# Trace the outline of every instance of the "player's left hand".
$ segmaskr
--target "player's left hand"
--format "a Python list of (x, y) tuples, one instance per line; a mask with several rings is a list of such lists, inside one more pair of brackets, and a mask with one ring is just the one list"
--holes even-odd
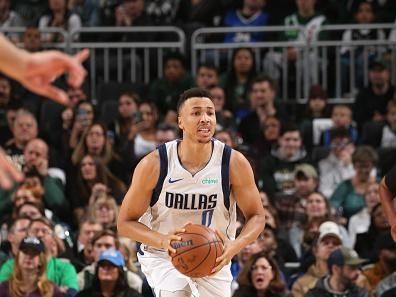
[(218, 236), (222, 241), (224, 245), (223, 254), (219, 257), (216, 260), (217, 265), (212, 269), (211, 274), (211, 275), (216, 273), (222, 269), (225, 266), (229, 264), (231, 260), (238, 251), (236, 245), (235, 247), (234, 241), (232, 241), (226, 238), (221, 232), (216, 229), (215, 230), (215, 231)]

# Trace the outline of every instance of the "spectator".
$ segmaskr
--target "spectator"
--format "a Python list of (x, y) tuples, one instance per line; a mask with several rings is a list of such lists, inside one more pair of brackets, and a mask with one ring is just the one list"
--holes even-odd
[(389, 231), (385, 231), (380, 234), (377, 238), (374, 248), (377, 260), (374, 265), (364, 269), (362, 272), (367, 278), (371, 288), (371, 293), (374, 295), (375, 289), (380, 281), (392, 273), (396, 271), (396, 245), (391, 236)]
[[(67, 0), (48, 0), (49, 8), (49, 14), (46, 14), (40, 17), (39, 24), (40, 29), (51, 27), (59, 28), (71, 32), (78, 30), (82, 26), (80, 17), (76, 14), (69, 11), (67, 5)], [(53, 43), (60, 42), (64, 42), (64, 36), (59, 33), (55, 32), (53, 33), (49, 33), (43, 34), (43, 41)], [(73, 34), (73, 40), (76, 41), (78, 40), (78, 34)]]
[(371, 176), (371, 172), (375, 165), (378, 157), (376, 152), (370, 146), (359, 146), (353, 154), (352, 157), (352, 161), (355, 171), (355, 175), (350, 179), (342, 181), (338, 186), (330, 198), (331, 203), (334, 208), (341, 213), (344, 217), (348, 219), (353, 215), (360, 211), (365, 205), (364, 194), (366, 191), (369, 184), (375, 180), (375, 178)]
[(112, 146), (109, 138), (107, 134), (107, 130), (104, 124), (98, 122), (94, 122), (87, 127), (84, 133), (78, 143), (73, 153), (72, 158), (72, 163), (74, 166), (80, 163), (86, 154), (90, 154), (93, 156), (99, 157), (112, 173), (124, 182), (129, 184), (130, 175), (127, 166), (115, 152)]
[(156, 133), (156, 145), (158, 146), (161, 144), (174, 140), (178, 138), (178, 130), (177, 126), (165, 123), (160, 123), (158, 126)]
[(275, 116), (267, 116), (264, 120), (261, 127), (262, 133), (260, 136), (252, 146), (252, 147), (259, 156), (269, 154), (276, 146), (278, 142), (280, 136), (281, 130), (281, 123), (280, 119)]
[(358, 254), (353, 249), (342, 247), (332, 251), (327, 260), (328, 270), (328, 274), (320, 279), (316, 284), (305, 296), (308, 297), (314, 297), (318, 296), (325, 297), (341, 296), (348, 297), (368, 297), (369, 293), (367, 289), (359, 287), (355, 283), (359, 277), (360, 271), (360, 267), (366, 260), (359, 258)]
[(75, 106), (74, 110), (70, 108), (66, 108), (62, 113), (63, 142), (65, 143), (62, 145), (68, 148), (63, 155), (68, 156), (70, 154), (69, 150), (75, 150), (82, 136), (88, 127), (94, 122), (95, 116), (95, 112), (93, 104), (85, 100), (86, 98), (84, 94), (81, 89), (74, 89), (76, 90), (69, 89), (68, 92), (69, 96), (73, 99)]
[[(287, 122), (288, 117), (286, 112), (282, 105), (275, 99), (276, 95), (276, 88), (275, 81), (267, 76), (258, 76), (253, 81), (249, 90), (250, 109), (251, 110), (248, 115), (239, 122), (238, 131), (246, 144), (251, 144), (255, 143), (262, 133), (263, 122), (265, 121), (268, 116), (275, 116), (280, 119), (281, 123)], [(252, 129), (252, 127), (259, 127), (259, 129)]]
[[(78, 275), (79, 288), (82, 290), (90, 288), (93, 284), (93, 280), (97, 269), (97, 264), (100, 258), (101, 253), (107, 250), (113, 249), (114, 250), (118, 250), (120, 245), (119, 240), (117, 236), (113, 231), (107, 230), (103, 230), (94, 236), (91, 243), (93, 247), (93, 251), (94, 261), (91, 265), (85, 267)], [(126, 271), (127, 277), (127, 282), (129, 286), (139, 292), (142, 292), (142, 279), (136, 274), (130, 271)]]
[(131, 154), (140, 160), (144, 156), (156, 148), (156, 130), (159, 116), (157, 108), (155, 104), (147, 101), (143, 102), (139, 105), (139, 111), (141, 115), (141, 120), (136, 126), (136, 130), (134, 135), (130, 133), (129, 137), (133, 136), (130, 140), (128, 146), (132, 149)]
[(113, 297), (117, 296), (142, 297), (136, 290), (129, 287), (127, 281), (125, 271), (125, 262), (122, 255), (119, 251), (113, 249), (109, 249), (101, 252), (92, 282), (91, 286), (77, 294), (76, 297), (89, 297), (98, 295), (99, 296), (109, 296)]
[(318, 181), (318, 175), (316, 169), (311, 165), (302, 163), (296, 166), (294, 174), (294, 192), (288, 195), (282, 194), (276, 195), (274, 199), (274, 205), (277, 210), (282, 229), (289, 230), (292, 225), (300, 224), (306, 220), (306, 214), (307, 198), (317, 189)]
[(41, 32), (40, 31), (37, 27), (33, 26), (27, 26), (25, 30), (23, 35), (23, 39), (24, 49), (30, 52), (38, 52), (42, 50), (41, 36)]
[(278, 147), (273, 149), (270, 155), (263, 158), (261, 164), (259, 179), (263, 189), (269, 196), (270, 200), (274, 200), (274, 194), (277, 193), (289, 194), (293, 192), (295, 188), (294, 183), (294, 173), (297, 165), (308, 162), (306, 151), (302, 147), (302, 142), (299, 129), (293, 124), (283, 126), (278, 141)]
[[(40, 218), (31, 221), (28, 231), (28, 236), (34, 236), (41, 240), (45, 247), (45, 252), (47, 260), (46, 270), (46, 274), (49, 280), (53, 281), (57, 286), (65, 287), (68, 294), (73, 295), (75, 294), (78, 288), (77, 283), (77, 277), (75, 269), (73, 265), (54, 256), (55, 248), (54, 250), (55, 237), (53, 224), (48, 220), (44, 218)], [(0, 270), (0, 281), (4, 281), (10, 278), (14, 269), (14, 260), (9, 258), (3, 265)]]
[(342, 245), (342, 240), (339, 228), (335, 222), (327, 221), (320, 225), (318, 237), (314, 241), (312, 248), (312, 252), (314, 257), (314, 263), (310, 265), (307, 271), (295, 281), (292, 287), (292, 291), (293, 297), (299, 297), (306, 296), (306, 293), (315, 286), (316, 283), (319, 279), (327, 274), (328, 270), (327, 262), (330, 254), (336, 249)]
[(78, 231), (76, 244), (74, 244), (73, 249), (74, 255), (73, 260), (74, 260), (73, 264), (76, 268), (77, 272), (80, 272), (85, 266), (89, 265), (94, 261), (92, 253), (93, 253), (92, 248), (91, 242), (95, 234), (103, 230), (103, 226), (90, 218), (86, 218), (81, 220)]
[[(331, 118), (334, 128), (345, 128), (348, 130), (351, 142), (356, 143), (358, 137), (357, 130), (353, 123), (352, 112), (351, 108), (348, 106), (339, 104), (334, 106), (331, 114)], [(321, 144), (324, 146), (330, 146), (331, 138), (330, 132), (332, 128), (330, 128), (322, 132), (321, 139)]]
[(370, 215), (371, 216), (369, 228), (367, 232), (357, 234), (356, 238), (355, 249), (359, 254), (361, 256), (368, 259), (376, 259), (378, 255), (375, 250), (375, 245), (381, 233), (385, 232), (389, 232), (390, 228), (389, 222), (386, 218), (382, 205), (379, 203), (374, 206)]
[(90, 217), (95, 221), (102, 225), (103, 229), (110, 229), (116, 232), (116, 221), (118, 214), (118, 207), (114, 198), (105, 194), (100, 195), (95, 201), (93, 201), (89, 207)]
[(243, 118), (248, 112), (249, 107), (248, 92), (248, 88), (253, 81), (256, 75), (255, 62), (255, 56), (253, 50), (250, 48), (245, 48), (241, 47), (234, 50), (232, 54), (230, 70), (220, 76), (220, 84), (225, 90), (227, 100), (225, 107), (234, 113), (239, 118)]
[(254, 297), (258, 296), (269, 297), (282, 297), (291, 296), (288, 291), (281, 272), (276, 261), (265, 253), (261, 252), (256, 254), (251, 257), (238, 278), (239, 287), (233, 295), (233, 297)]
[(195, 81), (196, 86), (200, 88), (207, 89), (208, 89), (212, 86), (220, 84), (219, 83), (219, 75), (217, 67), (213, 64), (209, 63), (204, 63), (199, 65), (197, 71)]
[[(315, 0), (296, 0), (297, 12), (284, 18), (283, 26), (297, 26), (303, 28), (299, 30), (290, 29), (282, 32), (279, 39), (283, 41), (311, 43), (312, 42), (325, 39), (327, 35), (319, 28), (327, 23), (326, 17), (324, 15), (320, 14), (315, 11)], [(302, 61), (303, 50), (291, 45), (286, 51), (287, 61), (286, 60), (288, 73), (287, 75), (289, 87), (294, 83), (299, 84), (302, 82), (296, 82), (294, 77), (297, 70), (301, 73), (305, 70)], [(283, 54), (279, 52), (271, 52), (266, 55), (264, 62), (264, 73), (271, 73), (271, 77), (276, 80), (280, 79), (282, 71), (285, 71), (283, 64)], [(312, 81), (317, 81), (316, 65), (319, 65), (317, 53), (313, 51), (308, 51), (308, 57), (311, 67), (309, 71)]]
[[(353, 47), (353, 52), (351, 46), (343, 46), (340, 51), (341, 55), (342, 75), (341, 81), (343, 84), (343, 90), (349, 90), (353, 91), (355, 87), (362, 88), (364, 85), (365, 62), (374, 60), (377, 57), (384, 53), (384, 48), (363, 46), (357, 46)], [(383, 30), (375, 29), (366, 29), (349, 29), (344, 31), (342, 37), (343, 42), (348, 43), (352, 41), (367, 40), (385, 40), (385, 34)], [(376, 14), (375, 5), (372, 1), (364, 0), (358, 4), (354, 13), (354, 19), (355, 23), (365, 25), (373, 24), (376, 20)], [(350, 73), (352, 67), (354, 67), (354, 72), (356, 75), (355, 85), (350, 85), (352, 83), (349, 81)], [(353, 56), (354, 65), (351, 65), (351, 57)], [(348, 88), (348, 83), (352, 88)]]
[(364, 195), (365, 199), (365, 207), (357, 213), (350, 218), (348, 225), (348, 232), (352, 242), (352, 246), (355, 246), (356, 238), (357, 234), (364, 233), (368, 231), (370, 226), (371, 218), (371, 214), (373, 210), (374, 206), (376, 206), (379, 202), (379, 184), (376, 182), (371, 182), (367, 187), (367, 189)]
[[(316, 231), (322, 222), (332, 220), (337, 221), (337, 219), (334, 215), (329, 202), (327, 198), (318, 192), (313, 192), (308, 195), (303, 209), (305, 212), (305, 218), (299, 222), (294, 222), (288, 230), (288, 239), (299, 257), (303, 257), (309, 246), (310, 237), (312, 232)], [(353, 247), (347, 231), (341, 222), (337, 222), (340, 234), (344, 245), (349, 247)], [(306, 241), (301, 242), (301, 238), (306, 238), (308, 241), (308, 246)]]
[(12, 93), (11, 82), (9, 78), (1, 74), (0, 75), (0, 145), (3, 146), (8, 141), (12, 138), (12, 127), (13, 125), (9, 119), (15, 113), (15, 110), (19, 109), (19, 102), (15, 100), (11, 101)]
[(352, 155), (355, 150), (355, 146), (351, 141), (349, 132), (345, 127), (333, 128), (330, 131), (330, 154), (325, 158), (319, 161), (320, 183), (319, 190), (328, 197), (332, 195), (339, 184), (344, 181), (352, 178), (355, 174), (352, 162)]
[(193, 86), (194, 83), (192, 78), (186, 70), (186, 65), (184, 56), (179, 53), (169, 53), (164, 57), (163, 64), (163, 78), (160, 78), (151, 83), (149, 90), (149, 96), (155, 103), (158, 108), (161, 115), (165, 116), (165, 118), (169, 117), (176, 118), (176, 107), (179, 96), (183, 91)]
[(11, 275), (10, 279), (0, 284), (0, 296), (6, 297), (17, 296), (40, 296), (61, 297), (65, 295), (58, 286), (47, 278), (47, 259), (44, 244), (36, 237), (25, 237), (20, 244), (19, 250), (16, 256), (14, 270)]
[(310, 88), (307, 107), (305, 112), (303, 121), (300, 125), (301, 130), (305, 148), (309, 151), (312, 151), (312, 145), (314, 144), (313, 127), (313, 122), (315, 119), (328, 118), (329, 116), (327, 101), (327, 94), (320, 84), (313, 84)]
[[(259, 27), (268, 25), (269, 20), (269, 16), (267, 12), (263, 10), (267, 3), (267, 0), (244, 0), (241, 9), (232, 9), (226, 12), (223, 21), (223, 26), (228, 27)], [(239, 32), (237, 33), (227, 33), (224, 38), (224, 42), (229, 43), (253, 42), (257, 42), (264, 41), (264, 32), (255, 32), (251, 33), (243, 32)]]
[(146, 2), (146, 13), (150, 16), (153, 21), (155, 25), (170, 25), (175, 23), (175, 19), (180, 3), (178, 0), (168, 0), (162, 1), (154, 0), (150, 0)]
[(369, 71), (369, 83), (367, 87), (360, 89), (356, 97), (353, 108), (354, 112), (354, 118), (358, 126), (359, 130), (362, 129), (364, 123), (370, 121), (381, 121), (385, 119), (387, 103), (393, 98), (396, 89), (391, 84), (389, 71), (381, 61), (375, 61), (370, 64)]
[(366, 123), (363, 127), (362, 138), (361, 143), (369, 145), (375, 148), (386, 148), (390, 149), (392, 148), (396, 148), (396, 97), (388, 102), (387, 107), (386, 120), (382, 122), (376, 122), (374, 121)]
[(14, 9), (24, 20), (26, 24), (32, 24), (37, 23), (41, 15), (42, 16), (47, 11), (48, 7), (48, 0), (37, 0), (39, 1), (31, 0), (12, 0)]
[(140, 101), (139, 95), (133, 92), (126, 91), (119, 95), (118, 102), (118, 116), (114, 121), (109, 124), (108, 130), (112, 132), (114, 136), (114, 140), (115, 146), (119, 152), (122, 150), (126, 144), (127, 139), (133, 137), (133, 133), (137, 130), (136, 125), (141, 120), (141, 116), (138, 111), (138, 108)]
[(68, 3), (68, 10), (72, 13), (79, 15), (83, 27), (97, 27), (101, 25), (101, 16), (100, 5), (97, 1), (93, 0), (69, 0)]
[(37, 202), (33, 202), (27, 201), (22, 204), (16, 209), (15, 213), (16, 217), (27, 217), (33, 220), (36, 219), (41, 218), (45, 216), (44, 208), (42, 204), (42, 203)]
[(26, 237), (27, 235), (28, 228), (31, 220), (27, 217), (16, 217), (12, 222), (8, 230), (7, 237), (7, 241), (8, 241), (10, 245), (10, 249), (9, 251), (5, 251), (6, 253), (6, 257), (2, 259), (2, 261), (0, 264), (1, 267), (3, 265), (5, 260), (12, 258), (16, 256), (19, 250), (19, 246), (22, 239)]
[(94, 201), (102, 194), (108, 193), (115, 197), (118, 204), (120, 204), (124, 196), (126, 189), (125, 185), (109, 171), (100, 158), (89, 155), (85, 155), (78, 167), (76, 180), (71, 183), (68, 192), (70, 197), (74, 215), (76, 222), (79, 222), (87, 211), (86, 208), (89, 205), (90, 201)]
[[(11, 5), (10, 0), (1, 0), (0, 5), (0, 28), (3, 30), (7, 31), (7, 29), (11, 29), (14, 27), (22, 27), (24, 26), (24, 22), (20, 15), (18, 13), (11, 9), (10, 5)], [(17, 42), (20, 41), (18, 34), (13, 33), (15, 34), (7, 34), (7, 35), (13, 42)]]
[(231, 129), (235, 130), (236, 124), (233, 115), (230, 110), (226, 109), (226, 99), (225, 90), (221, 86), (217, 85), (211, 85), (208, 89), (212, 98), (215, 107), (216, 117), (216, 129), (219, 130), (227, 129)]

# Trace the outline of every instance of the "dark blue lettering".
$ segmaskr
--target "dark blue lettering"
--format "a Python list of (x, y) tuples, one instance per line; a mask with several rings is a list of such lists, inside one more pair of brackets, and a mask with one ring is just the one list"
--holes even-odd
[(173, 208), (174, 198), (174, 194), (172, 193), (166, 192), (165, 197), (165, 203), (166, 207), (171, 208)]

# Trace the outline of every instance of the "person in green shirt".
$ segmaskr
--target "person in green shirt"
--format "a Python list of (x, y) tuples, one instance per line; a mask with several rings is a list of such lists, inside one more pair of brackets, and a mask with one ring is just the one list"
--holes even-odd
[[(28, 230), (28, 235), (37, 237), (39, 239), (44, 243), (47, 257), (47, 271), (46, 271), (48, 279), (52, 281), (57, 285), (61, 287), (63, 291), (67, 293), (69, 296), (73, 296), (78, 290), (77, 274), (75, 269), (72, 264), (57, 257), (58, 253), (57, 249), (54, 249), (54, 237), (56, 236), (54, 232), (54, 227), (51, 221), (43, 217), (31, 221)], [(11, 275), (14, 268), (14, 259), (8, 259), (3, 265), (0, 270), (0, 282), (8, 280)]]

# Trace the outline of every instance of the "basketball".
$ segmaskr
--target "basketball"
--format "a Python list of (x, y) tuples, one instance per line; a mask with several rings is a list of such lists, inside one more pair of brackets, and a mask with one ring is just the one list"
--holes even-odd
[(171, 245), (177, 252), (171, 254), (173, 265), (178, 271), (187, 276), (197, 278), (208, 276), (216, 265), (216, 258), (222, 255), (223, 249), (223, 242), (214, 231), (202, 225), (190, 224), (185, 227), (185, 232), (176, 234), (183, 238), (179, 241), (172, 241)]

